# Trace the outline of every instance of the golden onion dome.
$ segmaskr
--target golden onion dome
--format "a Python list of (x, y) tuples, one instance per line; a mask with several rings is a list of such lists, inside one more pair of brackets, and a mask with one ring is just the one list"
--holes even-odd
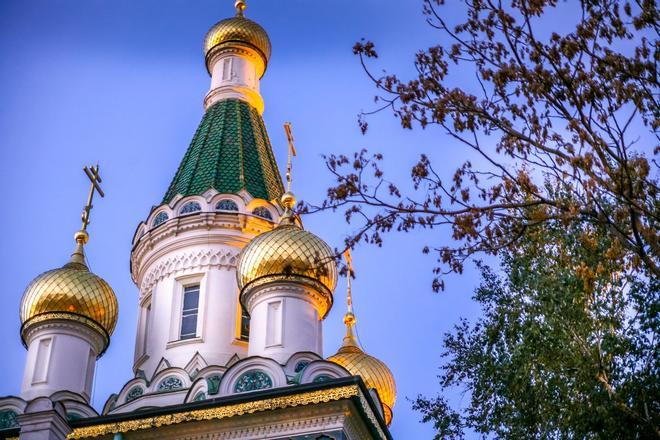
[(347, 324), (347, 333), (342, 346), (335, 355), (328, 358), (328, 360), (345, 368), (350, 374), (361, 377), (368, 389), (375, 389), (382, 404), (385, 422), (389, 426), (393, 416), (392, 410), (394, 406), (396, 398), (396, 386), (393, 375), (385, 363), (376, 358), (365, 353), (359, 346), (353, 335), (352, 328), (352, 324)]
[(72, 256), (71, 261), (60, 268), (45, 272), (38, 276), (29, 284), (24, 293), (20, 304), (21, 334), (24, 344), (27, 331), (32, 325), (45, 321), (54, 320), (64, 320), (75, 321), (86, 325), (96, 330), (104, 336), (106, 348), (109, 341), (109, 336), (113, 333), (118, 317), (118, 304), (117, 299), (113, 291), (106, 281), (89, 271), (84, 259), (83, 245), (87, 240), (87, 232), (81, 231), (76, 234), (77, 247)]
[(238, 0), (236, 4), (237, 13), (235, 17), (224, 19), (215, 24), (207, 33), (204, 42), (204, 54), (207, 61), (207, 69), (210, 51), (227, 47), (238, 46), (246, 46), (256, 50), (261, 57), (265, 68), (271, 56), (271, 43), (267, 33), (258, 23), (244, 17), (243, 11), (245, 8), (245, 2)]
[(296, 222), (291, 209), (296, 199), (289, 193), (285, 193), (282, 200), (286, 210), (279, 225), (272, 230), (259, 235), (246, 246), (241, 253), (237, 267), (237, 281), (242, 297), (249, 291), (256, 287), (276, 281), (292, 281), (311, 286), (325, 297), (327, 306), (320, 314), (323, 318), (329, 310), (332, 303), (332, 294), (336, 286), (337, 278), (337, 270), (332, 249), (321, 239), (315, 235), (301, 228)]

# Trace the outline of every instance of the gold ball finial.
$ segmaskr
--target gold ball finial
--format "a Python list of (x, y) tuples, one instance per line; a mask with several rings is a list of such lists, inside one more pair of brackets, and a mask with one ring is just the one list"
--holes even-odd
[(282, 205), (285, 209), (292, 210), (296, 203), (296, 198), (295, 196), (292, 192), (288, 191), (282, 195), (280, 201)]
[(234, 5), (235, 7), (237, 12), (236, 15), (240, 17), (244, 16), (244, 10), (245, 10), (247, 6), (245, 1), (243, 0), (237, 0)]
[(89, 235), (86, 231), (82, 230), (78, 230), (74, 235), (74, 239), (77, 243), (86, 244), (88, 244), (87, 243), (89, 239)]
[(355, 315), (351, 312), (347, 312), (344, 317), (344, 321), (345, 325), (349, 326), (353, 326), (355, 324), (356, 320)]

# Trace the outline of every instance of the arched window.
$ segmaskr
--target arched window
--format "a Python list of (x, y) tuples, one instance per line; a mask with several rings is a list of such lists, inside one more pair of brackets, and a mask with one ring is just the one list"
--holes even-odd
[(2, 410), (0, 413), (0, 429), (15, 428), (19, 426), (17, 418), (17, 413), (12, 410)]
[(152, 226), (155, 227), (160, 225), (168, 220), (169, 218), (168, 214), (164, 211), (162, 211), (156, 215), (152, 223)]
[(179, 377), (173, 376), (168, 376), (160, 383), (158, 387), (158, 391), (168, 391), (177, 390), (183, 388), (183, 383)]
[(264, 207), (257, 207), (251, 212), (255, 215), (264, 219), (272, 221), (272, 216), (269, 210)]
[(239, 210), (237, 205), (233, 200), (225, 199), (220, 201), (219, 201), (216, 205), (215, 209), (219, 211), (231, 211), (235, 212)]
[(144, 391), (142, 387), (138, 386), (133, 386), (128, 392), (125, 399), (126, 403), (127, 403), (134, 400), (143, 395)]
[(307, 360), (303, 360), (301, 361), (300, 361), (295, 365), (294, 372), (297, 373), (298, 373), (304, 369), (310, 362)]
[(265, 372), (258, 370), (250, 370), (240, 376), (234, 387), (234, 392), (239, 393), (264, 389), (272, 388), (273, 385), (272, 380)]
[(202, 401), (206, 399), (206, 395), (203, 391), (198, 393), (197, 394), (194, 398), (193, 401), (197, 402), (198, 401)]
[(187, 203), (181, 208), (180, 213), (181, 215), (201, 211), (201, 206), (198, 202), (192, 201)]
[(312, 382), (314, 383), (318, 383), (325, 382), (329, 381), (333, 379), (332, 377), (328, 375), (323, 374), (314, 378)]

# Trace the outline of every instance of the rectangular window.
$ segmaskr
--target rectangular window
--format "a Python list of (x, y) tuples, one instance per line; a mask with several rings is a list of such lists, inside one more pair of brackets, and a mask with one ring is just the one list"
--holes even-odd
[(188, 339), (196, 337), (197, 323), (199, 299), (200, 287), (198, 283), (197, 285), (185, 286), (183, 294), (183, 302), (181, 326), (180, 339)]
[(39, 341), (37, 349), (36, 359), (32, 383), (34, 384), (47, 381), (48, 366), (50, 358), (51, 346), (52, 341), (51, 338), (44, 338)]
[(231, 58), (227, 58), (223, 60), (222, 71), (222, 80), (230, 80), (231, 78)]

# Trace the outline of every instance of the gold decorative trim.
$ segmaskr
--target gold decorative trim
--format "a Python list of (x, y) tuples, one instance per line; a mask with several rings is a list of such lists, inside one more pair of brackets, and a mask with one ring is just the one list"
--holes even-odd
[(213, 408), (195, 410), (119, 422), (76, 428), (66, 437), (70, 439), (79, 439), (90, 438), (99, 436), (154, 428), (188, 422), (216, 420), (263, 411), (280, 409), (302, 405), (315, 404), (339, 400), (361, 395), (358, 385), (349, 385), (331, 389), (314, 391), (300, 394), (229, 405)]
[(22, 326), (21, 333), (21, 337), (24, 345), (27, 347), (27, 341), (26, 337), (33, 327), (43, 322), (55, 320), (71, 321), (80, 323), (97, 332), (103, 338), (103, 346), (101, 349), (101, 355), (107, 348), (110, 341), (109, 335), (105, 328), (95, 321), (85, 316), (79, 314), (68, 312), (46, 312), (35, 316), (26, 321)]

